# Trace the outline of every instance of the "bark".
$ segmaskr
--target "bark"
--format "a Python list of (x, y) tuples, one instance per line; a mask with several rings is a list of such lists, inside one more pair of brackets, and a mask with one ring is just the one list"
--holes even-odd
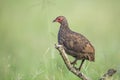
[[(71, 65), (70, 61), (67, 55), (64, 50), (63, 46), (61, 45), (59, 45), (55, 44), (55, 48), (59, 51), (62, 58), (65, 64), (69, 71), (70, 71), (75, 75), (81, 79), (84, 80), (90, 80), (87, 76), (78, 70), (74, 67), (72, 66), (74, 65)], [(112, 69), (110, 69), (106, 72), (108, 73), (106, 73), (98, 80), (106, 80), (111, 77), (116, 73), (116, 70)]]

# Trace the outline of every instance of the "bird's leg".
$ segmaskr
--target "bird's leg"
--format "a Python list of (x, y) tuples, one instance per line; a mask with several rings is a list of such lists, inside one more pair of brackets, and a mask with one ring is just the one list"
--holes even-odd
[(77, 61), (77, 59), (76, 59), (72, 62), (71, 63), (74, 67)]
[(79, 71), (80, 71), (83, 64), (85, 60), (84, 58), (81, 63), (79, 69), (78, 67)]

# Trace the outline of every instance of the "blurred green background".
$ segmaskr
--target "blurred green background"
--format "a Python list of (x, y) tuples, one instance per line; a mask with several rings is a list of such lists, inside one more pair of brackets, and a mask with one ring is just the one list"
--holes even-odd
[[(118, 0), (0, 0), (0, 80), (80, 80), (74, 75), (68, 71), (58, 51), (54, 48), (54, 44), (57, 43), (57, 33), (59, 29), (59, 24), (57, 23), (52, 23), (53, 19), (55, 19), (57, 16), (62, 15), (66, 17), (69, 23), (71, 29), (80, 33), (81, 33), (87, 37), (91, 42), (94, 46), (96, 50), (96, 61), (94, 62), (90, 62), (86, 61), (81, 71), (92, 79), (96, 80), (104, 74), (109, 68), (113, 68), (117, 69), (117, 72), (115, 76), (114, 75), (114, 80), (120, 80), (120, 1)], [(73, 60), (72, 56), (70, 59)], [(79, 66), (80, 62), (78, 62)]]

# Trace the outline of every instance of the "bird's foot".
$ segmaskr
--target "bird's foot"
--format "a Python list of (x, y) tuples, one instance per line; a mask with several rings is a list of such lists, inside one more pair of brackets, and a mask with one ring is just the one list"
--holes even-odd
[(74, 61), (70, 63), (73, 65), (75, 65), (78, 64)]
[(78, 64), (74, 61), (72, 63), (71, 61), (71, 66), (72, 64), (75, 69), (76, 67), (74, 66)]
[(71, 63), (72, 65), (76, 65), (77, 63), (77, 59), (76, 59), (72, 62)]
[(74, 69), (77, 69), (75, 70), (80, 71), (80, 69), (74, 66), (73, 65)]

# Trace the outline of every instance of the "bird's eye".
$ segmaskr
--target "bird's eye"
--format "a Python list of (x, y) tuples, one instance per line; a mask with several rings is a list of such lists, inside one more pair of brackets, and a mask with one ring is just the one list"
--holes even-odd
[(58, 20), (61, 20), (59, 17)]

